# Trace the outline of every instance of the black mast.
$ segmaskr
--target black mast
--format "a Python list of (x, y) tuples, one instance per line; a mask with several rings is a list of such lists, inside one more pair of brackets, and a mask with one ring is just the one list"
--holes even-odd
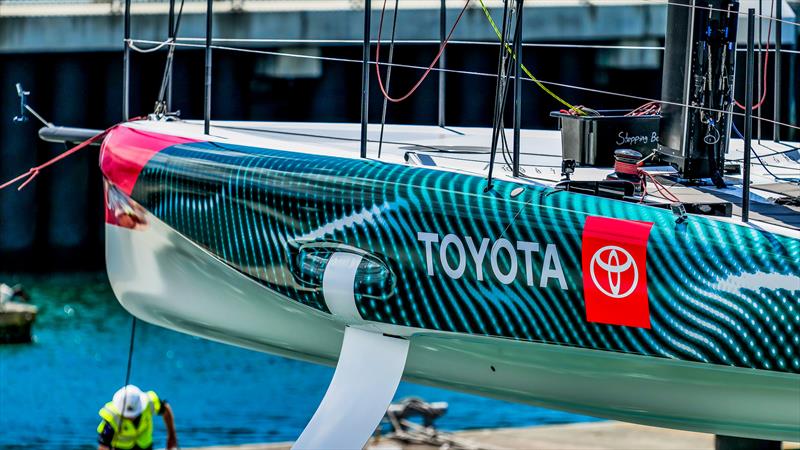
[(123, 121), (129, 120), (130, 77), (130, 48), (131, 26), (131, 0), (125, 0), (124, 15), (124, 37), (123, 60), (123, 87), (122, 110), (122, 117)]
[(368, 117), (369, 93), (370, 44), (371, 24), (371, 0), (365, 0), (364, 5), (364, 26), (362, 72), (361, 114), (361, 127), (360, 150), (360, 156), (365, 159), (367, 155), (367, 137)]
[(204, 132), (207, 136), (210, 132), (211, 99), (212, 87), (212, 48), (211, 50), (212, 37), (213, 0), (207, 0), (206, 25), (205, 58), (204, 114)]

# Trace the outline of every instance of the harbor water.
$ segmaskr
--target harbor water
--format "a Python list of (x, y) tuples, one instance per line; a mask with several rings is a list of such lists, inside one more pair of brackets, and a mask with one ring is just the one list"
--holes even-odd
[[(93, 274), (33, 276), (4, 275), (0, 280), (7, 283), (24, 283), (40, 311), (34, 330), (34, 344), (0, 346), (0, 449), (27, 448), (91, 448), (96, 443), (97, 411), (125, 381), (131, 324), (131, 317), (116, 301), (104, 273)], [(181, 447), (193, 446), (288, 441), (298, 436), (318, 405), (333, 374), (333, 369), (238, 348), (181, 334), (140, 322), (137, 329), (130, 381), (146, 390), (155, 390), (173, 406)], [(591, 418), (407, 383), (402, 383), (395, 399), (413, 396), (430, 401), (447, 401), (451, 410), (436, 423), (444, 430), (523, 426), (587, 421)], [(156, 424), (156, 448), (165, 444), (163, 424)]]

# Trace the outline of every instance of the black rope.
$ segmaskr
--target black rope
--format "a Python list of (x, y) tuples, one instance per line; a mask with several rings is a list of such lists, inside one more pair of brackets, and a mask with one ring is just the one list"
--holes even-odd
[(121, 431), (124, 420), (124, 415), (127, 405), (127, 387), (130, 383), (130, 379), (132, 366), (132, 359), (134, 351), (134, 346), (137, 320), (135, 316), (132, 316), (132, 320), (128, 355), (125, 380), (122, 390), (123, 396), (122, 408), (119, 412), (119, 421), (116, 429)]
[[(386, 90), (388, 92), (390, 91), (390, 87), (392, 68), (393, 56), (395, 44), (396, 30), (397, 21), (399, 4), (399, 0), (396, 0), (393, 18), (390, 47), (388, 59), (389, 65), (387, 69)], [(388, 99), (384, 95), (380, 133), (377, 156), (380, 160), (381, 155), (384, 132), (388, 103)]]
[(504, 111), (506, 89), (504, 89), (506, 84), (507, 72), (505, 71), (507, 58), (506, 40), (508, 29), (508, 22), (509, 18), (508, 9), (508, 0), (504, 0), (503, 19), (503, 23), (501, 35), (501, 40), (498, 60), (497, 81), (495, 95), (495, 101), (490, 159), (487, 180), (487, 185), (485, 189), (487, 192), (492, 189), (492, 185), (494, 164), (496, 157), (500, 128)]
[[(749, 151), (753, 155), (755, 156), (760, 165), (764, 168), (766, 172), (770, 175), (777, 181), (783, 181), (788, 182), (794, 184), (800, 184), (800, 178), (791, 178), (781, 177), (774, 174), (763, 161), (756, 151), (751, 146), (749, 149), (745, 148), (744, 150), (745, 152)], [(735, 123), (731, 122), (732, 130), (737, 134), (740, 139), (745, 140), (742, 134), (736, 126)], [(789, 151), (793, 151), (797, 149), (793, 149)], [(780, 166), (777, 167), (781, 168)]]
[[(173, 69), (174, 54), (176, 45), (170, 45), (165, 66), (156, 106), (156, 113), (160, 112), (167, 113), (165, 100), (167, 85)], [(175, 20), (174, 35), (169, 37), (174, 44), (179, 32), (183, 9), (185, 0), (181, 0), (179, 11)]]
[[(507, 168), (513, 171), (513, 165), (514, 157), (509, 146), (505, 130), (504, 118), (505, 108), (511, 83), (508, 81), (511, 68), (513, 63), (515, 70), (519, 70), (520, 63), (515, 60), (519, 57), (515, 54), (513, 58), (506, 55), (506, 82), (504, 88), (501, 110), (503, 113), (500, 117), (499, 131), (501, 139), (500, 140), (502, 155)], [(521, 37), (521, 23), (517, 19), (514, 31), (513, 40), (509, 45), (516, 44)], [(518, 2), (516, 10), (512, 10), (512, 14), (520, 14), (522, 3)], [(509, 35), (510, 33), (510, 23), (513, 18), (509, 16)]]
[(135, 316), (132, 316), (131, 330), (129, 347), (127, 365), (125, 381), (125, 387), (130, 383), (130, 379), (132, 366), (132, 359), (134, 351), (134, 346), (137, 320)]
[[(507, 82), (504, 87), (501, 105), (501, 110), (503, 113), (500, 118), (500, 122), (498, 126), (498, 133), (500, 137), (499, 142), (501, 146), (501, 151), (505, 164), (509, 169), (513, 169), (512, 163), (513, 159), (507, 139), (504, 122), (504, 115), (507, 102), (510, 83)], [(506, 74), (510, 73), (511, 65), (513, 58), (508, 58), (506, 68)]]

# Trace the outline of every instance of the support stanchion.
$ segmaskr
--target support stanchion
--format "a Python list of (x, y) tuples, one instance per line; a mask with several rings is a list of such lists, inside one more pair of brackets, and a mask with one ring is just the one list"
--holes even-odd
[[(442, 50), (440, 58), (438, 62), (439, 73), (438, 96), (438, 127), (445, 127), (446, 124), (445, 119), (446, 75), (445, 69), (446, 69), (445, 55), (446, 51)], [(440, 48), (444, 46), (447, 32), (446, 9), (446, 0), (441, 0), (440, 13)]]
[[(175, 0), (169, 0), (168, 27), (168, 37), (174, 44), (175, 40), (175, 18), (174, 14), (175, 10)], [(169, 67), (167, 75), (168, 77), (167, 81), (165, 101), (166, 101), (166, 111), (169, 112), (173, 111), (172, 106), (172, 84), (173, 78), (172, 71), (172, 67)], [(172, 64), (171, 60), (168, 64)]]
[(212, 85), (212, 48), (211, 50), (212, 37), (213, 0), (207, 0), (206, 25), (205, 58), (204, 115), (204, 132), (207, 136), (210, 132), (211, 99)]
[(774, 68), (775, 72), (774, 79), (774, 121), (776, 122), (773, 126), (773, 138), (775, 142), (781, 142), (780, 134), (781, 128), (778, 124), (781, 120), (781, 101), (782, 97), (781, 74), (782, 69), (781, 65), (782, 29), (782, 0), (774, 0), (777, 2), (775, 20), (774, 26), (776, 27), (775, 58)]
[(751, 162), (752, 120), (753, 96), (754, 58), (754, 36), (755, 10), (751, 7), (748, 11), (748, 24), (747, 47), (745, 91), (745, 108), (744, 131), (744, 157), (742, 199), (742, 222), (749, 222), (750, 202), (750, 182)]
[[(757, 79), (762, 80), (764, 75), (763, 73), (766, 69), (763, 65), (763, 58), (766, 56), (763, 51), (762, 45), (764, 41), (762, 36), (763, 26), (763, 19), (764, 15), (763, 8), (763, 0), (757, 0), (758, 4), (758, 50)], [(757, 117), (756, 126), (756, 135), (758, 143), (761, 144), (762, 132), (762, 113), (764, 108), (757, 108), (756, 113)], [(759, 82), (758, 85), (757, 98), (760, 99), (763, 97), (763, 90), (768, 87), (763, 83)], [(771, 0), (778, 2), (783, 0)]]
[(361, 158), (366, 158), (367, 154), (367, 137), (368, 117), (369, 95), (369, 83), (371, 28), (371, 0), (364, 0), (364, 26), (362, 72), (361, 118), (361, 127), (360, 154)]
[(512, 172), (514, 177), (520, 176), (520, 158), (521, 136), (522, 92), (521, 79), (522, 51), (523, 4), (525, 0), (517, 0), (517, 13), (514, 43), (515, 67), (514, 100), (514, 119), (513, 142), (513, 149)]
[(122, 117), (123, 121), (127, 121), (129, 118), (130, 80), (130, 49), (131, 27), (131, 0), (125, 0), (124, 13), (124, 37), (123, 60), (123, 86), (122, 109)]

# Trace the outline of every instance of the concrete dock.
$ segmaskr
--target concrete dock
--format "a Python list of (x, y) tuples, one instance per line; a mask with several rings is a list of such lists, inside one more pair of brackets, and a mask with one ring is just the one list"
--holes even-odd
[[(452, 434), (460, 442), (471, 444), (475, 448), (490, 450), (516, 449), (537, 450), (569, 449), (574, 450), (599, 450), (603, 449), (626, 450), (671, 450), (675, 449), (714, 450), (714, 436), (710, 434), (675, 430), (611, 421), (519, 428), (507, 428), (463, 431)], [(432, 450), (440, 447), (417, 445), (407, 445), (391, 439), (372, 440), (366, 449), (375, 450)], [(206, 447), (203, 450), (289, 450), (292, 442), (281, 443)], [(786, 450), (800, 450), (800, 443), (784, 443), (782, 447)]]

